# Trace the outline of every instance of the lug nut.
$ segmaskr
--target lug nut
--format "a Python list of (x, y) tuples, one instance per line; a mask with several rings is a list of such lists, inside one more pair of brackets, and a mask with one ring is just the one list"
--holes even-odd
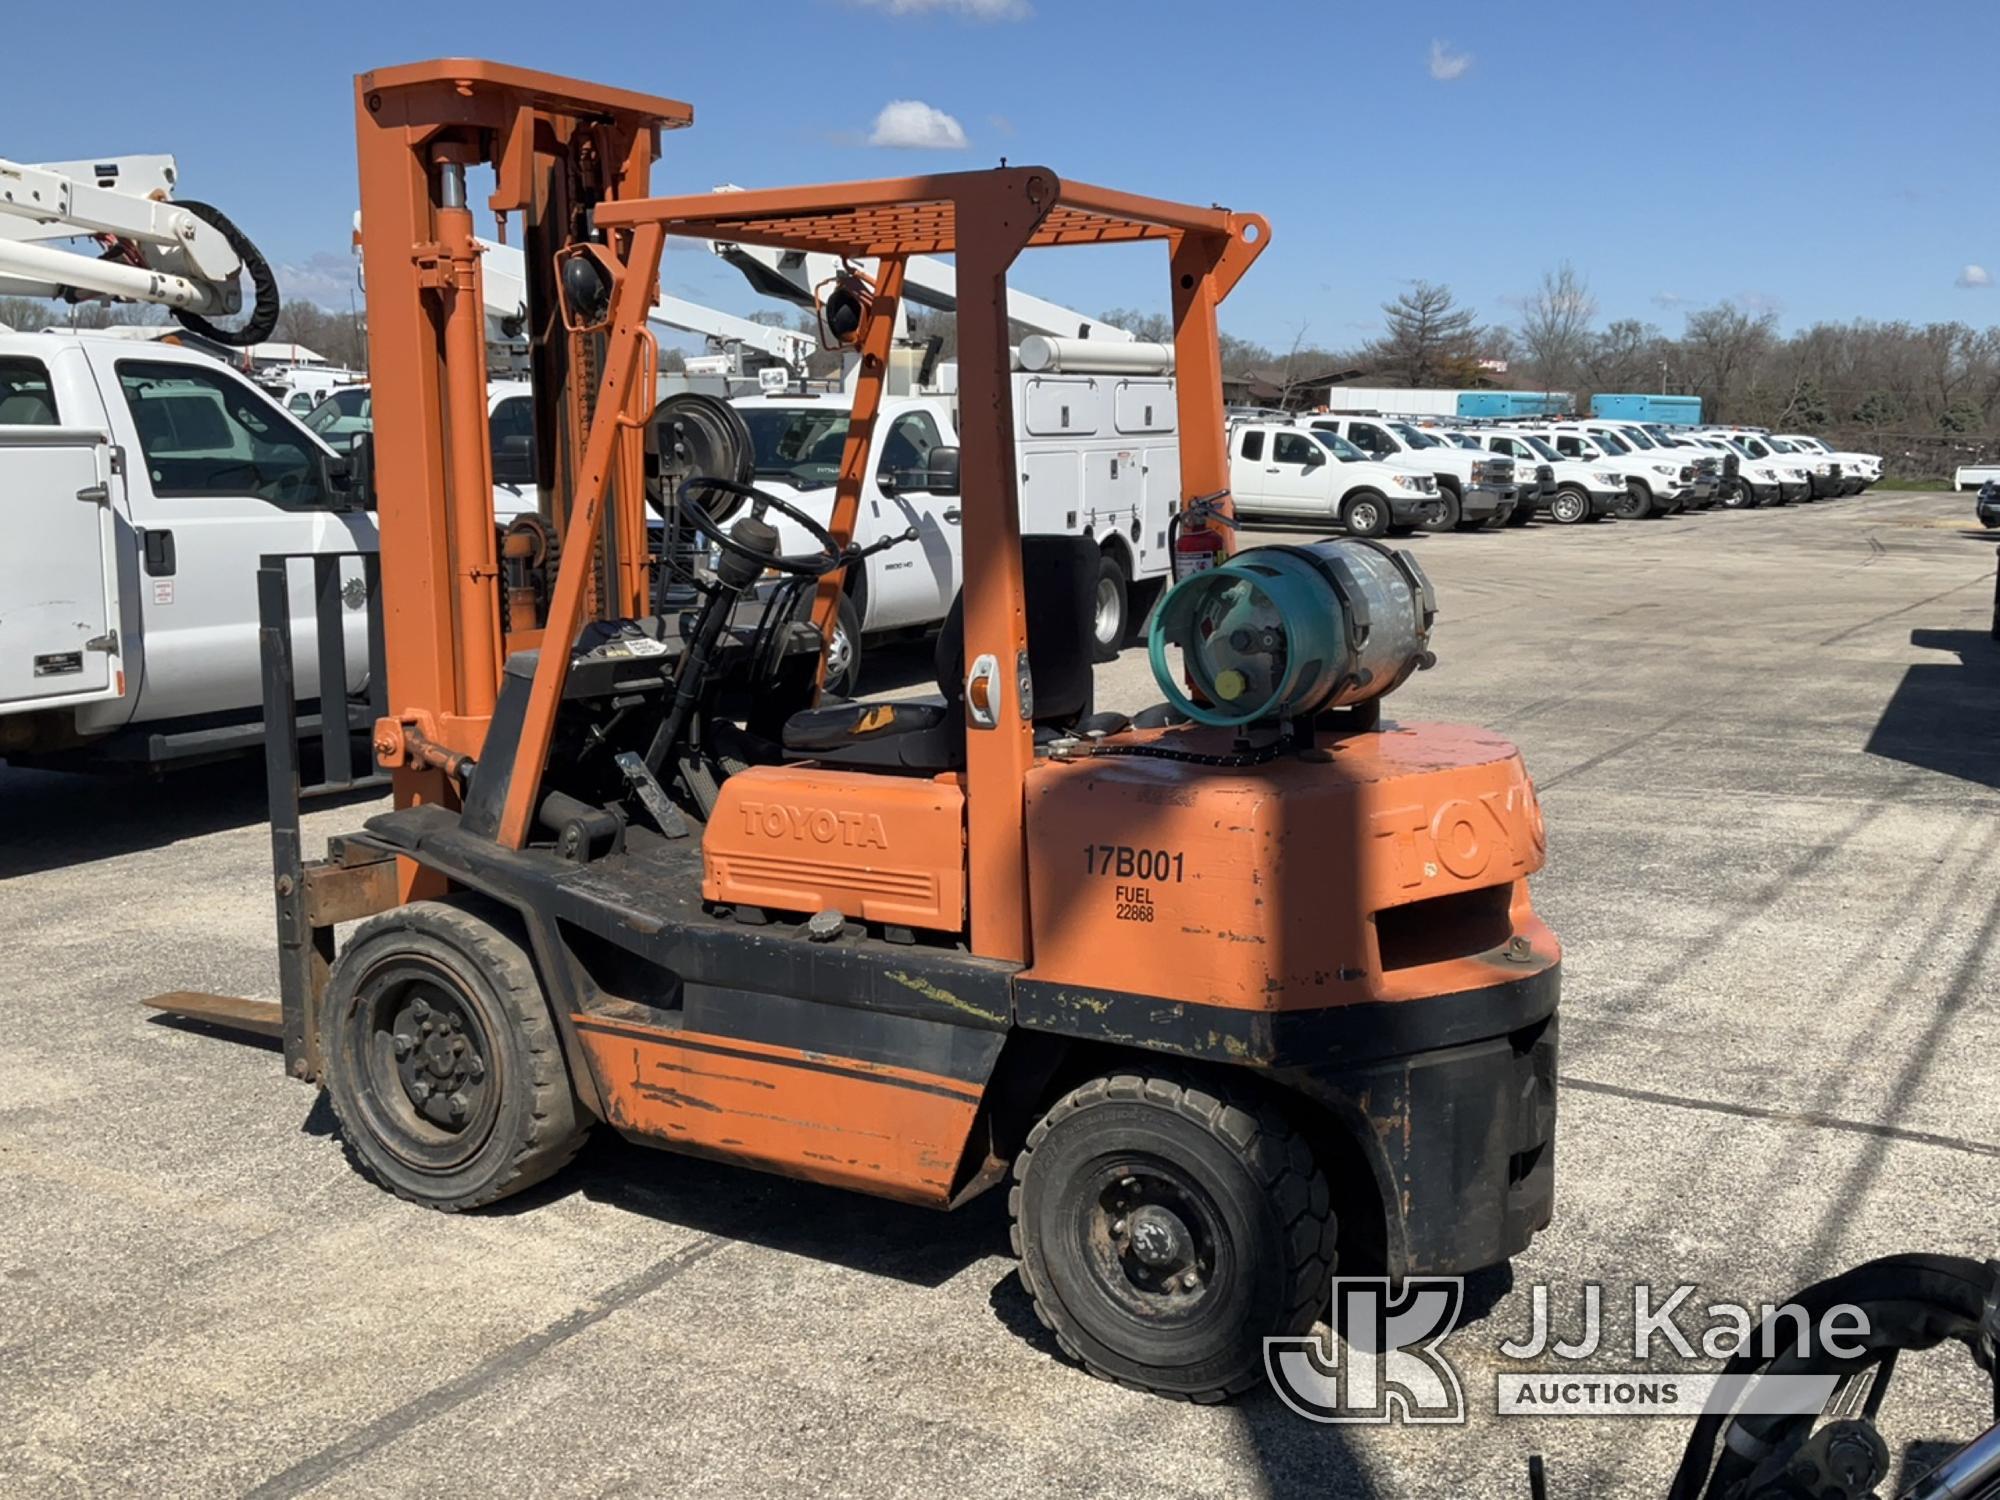
[(1182, 1277), (1182, 1285), (1184, 1289), (1194, 1290), (1201, 1284), (1197, 1273), (1191, 1270)]
[(466, 1099), (462, 1093), (454, 1093), (449, 1097), (448, 1102), (450, 1112), (455, 1119), (462, 1118), (466, 1115), (468, 1107)]
[(1127, 1224), (1125, 1219), (1121, 1218), (1115, 1221), (1111, 1227), (1113, 1234), (1123, 1235), (1126, 1232)]
[(411, 1007), (411, 1014), (414, 1019), (422, 1021), (429, 1017), (431, 1013), (431, 1008), (426, 1001), (419, 999), (414, 1002)]
[(416, 1099), (421, 1103), (428, 1100), (432, 1091), (428, 1081), (420, 1079), (414, 1083), (412, 1091)]
[(416, 1040), (407, 1033), (397, 1032), (394, 1037), (394, 1048), (395, 1054), (398, 1059), (406, 1058), (414, 1046)]

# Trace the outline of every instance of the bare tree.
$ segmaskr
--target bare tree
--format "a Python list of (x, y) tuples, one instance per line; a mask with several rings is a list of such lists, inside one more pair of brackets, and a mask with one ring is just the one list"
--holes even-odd
[(1416, 387), (1468, 384), (1481, 373), (1479, 347), (1482, 332), (1472, 309), (1459, 307), (1447, 286), (1418, 281), (1383, 308), (1386, 326), (1383, 336), (1367, 350), (1367, 358), (1386, 381)]
[(1570, 387), (1581, 369), (1590, 338), (1590, 327), (1598, 308), (1585, 280), (1566, 259), (1555, 270), (1544, 272), (1537, 292), (1529, 299), (1521, 321), (1519, 337), (1543, 389)]
[(1704, 411), (1713, 421), (1753, 404), (1758, 362), (1775, 340), (1776, 320), (1773, 314), (1754, 315), (1727, 301), (1689, 315), (1681, 347), (1682, 364), (1689, 384), (1704, 399)]

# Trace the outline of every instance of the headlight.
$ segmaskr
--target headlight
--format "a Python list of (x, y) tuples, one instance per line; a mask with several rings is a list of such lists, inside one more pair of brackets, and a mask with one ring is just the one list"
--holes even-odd
[(1407, 490), (1423, 492), (1426, 482), (1421, 476), (1405, 475), (1391, 475), (1392, 482), (1398, 487)]
[(1665, 476), (1673, 476), (1677, 473), (1677, 469), (1674, 465), (1666, 464), (1654, 464), (1653, 468), (1656, 473)]
[(1592, 476), (1593, 482), (1602, 487), (1614, 489), (1623, 489), (1625, 481), (1622, 475), (1614, 472), (1594, 472)]

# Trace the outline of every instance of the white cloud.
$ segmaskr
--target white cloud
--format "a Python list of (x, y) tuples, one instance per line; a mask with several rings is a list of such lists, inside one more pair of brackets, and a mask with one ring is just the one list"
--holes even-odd
[(1027, 19), (1033, 12), (1028, 0), (852, 0), (855, 4), (893, 16), (904, 16), (946, 13), (977, 21), (1007, 21)]
[(1955, 285), (1963, 289), (1987, 288), (1993, 285), (1993, 274), (1985, 267), (1975, 263), (1966, 263), (1955, 280)]
[(1452, 50), (1446, 41), (1434, 39), (1430, 48), (1428, 66), (1430, 75), (1434, 80), (1447, 82), (1456, 80), (1463, 76), (1472, 66), (1474, 59), (1470, 52)]
[(1685, 295), (1674, 292), (1661, 292), (1653, 295), (1650, 300), (1653, 304), (1669, 311), (1677, 309), (1686, 304), (1689, 300)]
[(953, 116), (925, 102), (914, 100), (894, 100), (884, 106), (875, 121), (868, 142), (872, 146), (964, 150), (968, 143), (963, 127)]

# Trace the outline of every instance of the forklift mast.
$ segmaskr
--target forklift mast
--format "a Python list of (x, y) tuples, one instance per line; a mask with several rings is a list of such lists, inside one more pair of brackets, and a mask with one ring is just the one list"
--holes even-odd
[[(599, 338), (564, 326), (553, 281), (558, 253), (590, 238), (599, 206), (647, 195), (661, 131), (691, 125), (692, 109), (684, 103), (479, 60), (446, 59), (372, 71), (356, 79), (356, 116), (375, 424), (373, 470), (379, 509), (390, 713), (378, 733), (378, 759), (394, 769), (397, 804), (456, 801), (443, 763), (481, 754), (506, 653), (538, 644), (539, 631), (505, 628), (492, 504), (481, 267), (473, 228), (471, 169), (490, 164), (496, 180), (487, 205), (503, 222), (517, 217), (524, 254), (539, 489), (559, 530), (586, 489), (617, 511), (578, 563), (600, 612), (635, 614), (643, 610), (645, 563), (638, 426), (620, 423), (630, 402), (642, 421), (651, 399), (626, 377), (612, 406), (600, 406)], [(605, 412), (595, 455), (586, 454), (593, 410)], [(590, 457), (599, 465), (594, 486), (583, 481)]]

